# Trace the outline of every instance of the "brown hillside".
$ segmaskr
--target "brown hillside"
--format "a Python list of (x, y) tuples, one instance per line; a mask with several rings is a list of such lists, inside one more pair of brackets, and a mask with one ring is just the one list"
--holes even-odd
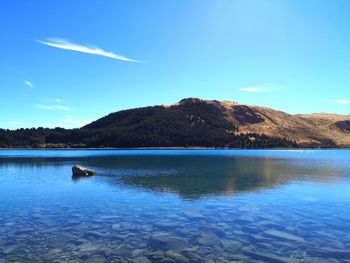
[(350, 147), (350, 115), (342, 115), (321, 113), (313, 114), (298, 114), (294, 115), (264, 107), (249, 105), (226, 101), (206, 100), (202, 100), (194, 98), (180, 100), (180, 102), (166, 107), (180, 107), (185, 104), (207, 103), (215, 106), (220, 110), (227, 120), (239, 127), (238, 133), (254, 133), (263, 134), (271, 136), (275, 136), (284, 137), (290, 140), (294, 140), (299, 144), (303, 146), (312, 146), (323, 145), (346, 147)]

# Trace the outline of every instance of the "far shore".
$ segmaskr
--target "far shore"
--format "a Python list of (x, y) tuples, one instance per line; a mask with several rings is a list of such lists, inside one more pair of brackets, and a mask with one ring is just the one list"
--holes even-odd
[(123, 148), (106, 147), (100, 148), (76, 148), (72, 147), (66, 148), (31, 148), (21, 147), (17, 148), (13, 147), (14, 148), (0, 148), (0, 150), (349, 150), (350, 148), (350, 147), (328, 148), (322, 148), (318, 147), (312, 148), (308, 147), (302, 148), (303, 147), (297, 148), (231, 148), (209, 147), (145, 147)]

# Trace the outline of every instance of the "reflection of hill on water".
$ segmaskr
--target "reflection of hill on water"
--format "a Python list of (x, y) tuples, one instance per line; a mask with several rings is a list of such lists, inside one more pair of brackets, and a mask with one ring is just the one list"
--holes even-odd
[(299, 160), (291, 159), (255, 158), (251, 157), (185, 156), (144, 156), (133, 157), (129, 156), (125, 162), (118, 160), (115, 164), (119, 163), (119, 168), (142, 169), (146, 170), (135, 170), (135, 173), (126, 174), (115, 180), (117, 177), (106, 177), (106, 181), (126, 185), (138, 188), (142, 188), (149, 191), (174, 192), (186, 198), (198, 198), (210, 195), (231, 195), (246, 192), (255, 191), (264, 188), (271, 188), (292, 180), (307, 180), (327, 182), (345, 173), (342, 169), (316, 160), (309, 160), (303, 163)]
[(69, 167), (73, 164), (79, 164), (96, 169), (100, 175), (96, 179), (102, 182), (111, 185), (125, 186), (144, 189), (150, 191), (172, 192), (187, 198), (198, 198), (210, 195), (231, 195), (239, 193), (255, 191), (264, 188), (271, 188), (288, 182), (292, 180), (307, 180), (329, 182), (340, 176), (345, 175), (347, 166), (331, 160), (310, 159), (306, 160), (298, 159), (285, 159), (244, 156), (227, 156), (163, 155), (120, 155), (116, 156), (106, 156), (43, 158), (0, 158), (0, 169), (8, 166), (41, 168), (47, 166), (67, 166), (67, 177), (71, 172)]

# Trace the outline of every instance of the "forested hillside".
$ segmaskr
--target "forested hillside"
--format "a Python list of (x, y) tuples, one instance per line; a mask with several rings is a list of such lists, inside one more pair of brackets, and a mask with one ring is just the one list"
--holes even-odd
[(39, 128), (35, 129), (20, 129), (15, 131), (5, 130), (0, 130), (0, 147), (114, 147), (120, 148), (145, 147), (218, 147), (241, 148), (253, 148), (298, 147), (295, 142), (276, 136), (267, 136), (263, 134), (253, 133), (239, 134), (239, 127), (230, 122), (215, 105), (199, 101), (183, 101), (180, 107), (155, 106), (121, 111), (109, 115), (79, 129), (68, 130), (60, 128), (50, 129)]

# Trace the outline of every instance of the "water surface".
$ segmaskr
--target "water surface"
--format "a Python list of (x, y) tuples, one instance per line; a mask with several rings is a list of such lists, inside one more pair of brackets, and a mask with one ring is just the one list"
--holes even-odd
[[(350, 256), (350, 150), (302, 150), (298, 151), (246, 150), (2, 150), (0, 156), (0, 262), (205, 262), (349, 262)], [(73, 180), (71, 176), (71, 167), (77, 164), (97, 170), (98, 176)]]

